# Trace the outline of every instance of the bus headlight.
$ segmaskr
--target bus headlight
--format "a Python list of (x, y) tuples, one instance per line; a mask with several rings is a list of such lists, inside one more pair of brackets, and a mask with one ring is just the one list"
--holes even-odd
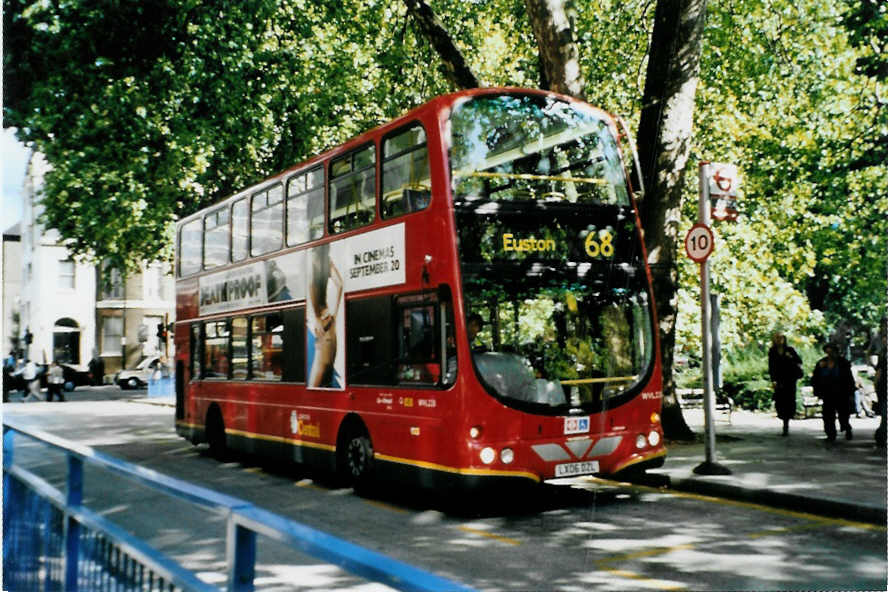
[(652, 430), (648, 435), (647, 439), (650, 446), (655, 447), (660, 443), (661, 439), (660, 434), (656, 430)]
[(496, 457), (496, 453), (494, 449), (490, 447), (486, 447), (481, 450), (480, 455), (481, 461), (485, 464), (490, 464), (494, 461)]
[(500, 453), (500, 460), (505, 464), (511, 464), (514, 460), (514, 451), (510, 448), (504, 448)]
[(636, 447), (637, 449), (641, 449), (645, 448), (647, 444), (647, 440), (643, 434), (639, 434), (636, 439)]

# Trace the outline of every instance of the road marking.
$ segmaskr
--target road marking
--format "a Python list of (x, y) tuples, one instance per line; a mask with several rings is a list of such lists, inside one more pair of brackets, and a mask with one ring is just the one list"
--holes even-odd
[(404, 514), (409, 513), (409, 510), (396, 506), (382, 502), (377, 501), (373, 500), (364, 500), (368, 505), (398, 513)]
[(687, 586), (680, 584), (675, 584), (660, 580), (653, 579), (633, 572), (599, 566), (599, 569), (614, 576), (633, 580), (639, 583), (643, 583), (647, 586), (655, 589), (671, 591), (678, 590), (686, 590)]
[(293, 484), (294, 486), (302, 488), (308, 488), (313, 489), (319, 491), (328, 491), (328, 489), (320, 486), (316, 484), (310, 479), (303, 479)]
[(688, 499), (710, 502), (728, 506), (747, 508), (779, 515), (812, 521), (823, 524), (852, 527), (865, 530), (886, 531), (888, 527), (838, 518), (833, 518), (815, 514), (772, 507), (750, 502), (721, 498), (700, 494), (689, 493), (667, 489), (616, 481), (594, 477), (585, 477), (584, 481), (610, 486), (614, 486), (639, 492), (655, 493)]
[(675, 551), (695, 549), (695, 545), (684, 544), (667, 547), (660, 547), (631, 552), (598, 559), (594, 561), (596, 568), (612, 575), (633, 580), (640, 583), (644, 583), (647, 587), (655, 588), (661, 590), (682, 590), (687, 589), (686, 585), (654, 579), (635, 572), (609, 567), (608, 563), (621, 562), (667, 554)]
[(458, 527), (462, 531), (499, 541), (510, 545), (517, 546), (523, 544), (519, 540), (495, 534), (484, 530), (474, 528), (463, 525)]
[(649, 557), (666, 554), (676, 551), (685, 550), (692, 550), (696, 545), (686, 544), (667, 547), (659, 547), (612, 556), (607, 558), (596, 560), (596, 563), (607, 563), (617, 561), (626, 561), (641, 558)]
[(746, 537), (755, 539), (756, 538), (764, 538), (772, 536), (778, 536), (789, 533), (816, 529), (822, 527), (824, 524), (817, 522), (813, 522), (815, 523), (799, 525), (792, 527), (783, 527), (770, 529), (753, 533), (747, 534)]

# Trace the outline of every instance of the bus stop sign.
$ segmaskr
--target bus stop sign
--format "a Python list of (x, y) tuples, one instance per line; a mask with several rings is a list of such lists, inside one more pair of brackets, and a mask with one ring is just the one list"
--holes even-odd
[(721, 163), (708, 163), (707, 184), (706, 182), (711, 205), (711, 215), (713, 219), (732, 221), (736, 220), (739, 214), (737, 205), (738, 195), (741, 179), (736, 165)]

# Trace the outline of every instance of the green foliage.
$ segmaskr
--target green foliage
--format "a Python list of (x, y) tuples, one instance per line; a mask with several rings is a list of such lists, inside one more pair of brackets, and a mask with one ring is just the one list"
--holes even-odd
[(758, 347), (749, 347), (727, 353), (722, 361), (723, 387), (723, 393), (732, 398), (738, 407), (751, 410), (763, 410), (770, 409), (773, 404), (771, 384), (768, 374), (767, 349), (762, 349)]
[[(132, 3), (49, 2), (44, 0), (4, 0), (4, 125), (18, 127), (20, 138), (44, 154), (52, 167), (44, 187), (45, 222), (59, 230), (77, 254), (133, 268), (140, 260), (172, 257), (172, 225), (177, 218), (398, 115), (433, 96), (450, 91), (433, 48), (417, 33), (401, 3), (372, 0), (313, 2), (154, 0)], [(709, 4), (691, 160), (736, 161), (745, 175), (740, 218), (735, 224), (717, 224), (717, 247), (712, 259), (713, 288), (722, 294), (722, 341), (725, 352), (767, 347), (770, 331), (779, 327), (805, 344), (823, 337), (839, 323), (871, 328), (885, 311), (888, 240), (888, 121), (885, 49), (888, 13), (884, 3), (867, 0), (735, 0)], [(589, 101), (637, 122), (654, 5), (646, 0), (575, 0), (575, 29)], [(538, 50), (521, 0), (438, 0), (432, 5), (477, 74), (488, 85), (536, 86)], [(677, 332), (678, 356), (699, 353), (697, 264), (680, 261)], [(684, 229), (696, 221), (696, 175), (689, 171), (681, 222)]]

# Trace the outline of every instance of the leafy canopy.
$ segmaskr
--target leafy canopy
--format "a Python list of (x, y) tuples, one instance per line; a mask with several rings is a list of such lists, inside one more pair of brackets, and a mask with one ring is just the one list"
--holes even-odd
[[(434, 51), (421, 39), (400, 3), (366, 0), (309, 2), (158, 0), (100, 5), (84, 1), (4, 0), (5, 54), (5, 125), (18, 127), (20, 138), (44, 153), (52, 166), (44, 188), (45, 223), (58, 229), (78, 255), (132, 268), (142, 259), (171, 258), (174, 220), (395, 116), (437, 94), (450, 91)], [(868, 0), (734, 0), (709, 6), (691, 160), (736, 161), (744, 173), (743, 215), (735, 225), (719, 225), (712, 277), (723, 298), (723, 343), (728, 348), (763, 342), (776, 326), (812, 341), (840, 323), (870, 327), (885, 310), (888, 225), (886, 42), (888, 19), (884, 3)], [(643, 0), (577, 0), (575, 29), (589, 101), (637, 122), (654, 4)], [(433, 6), (480, 78), (488, 85), (535, 86), (539, 78), (535, 43), (522, 0), (437, 1)], [(697, 352), (697, 266), (684, 260), (680, 265), (678, 344)], [(696, 220), (696, 177), (689, 174), (682, 223), (686, 228)]]

